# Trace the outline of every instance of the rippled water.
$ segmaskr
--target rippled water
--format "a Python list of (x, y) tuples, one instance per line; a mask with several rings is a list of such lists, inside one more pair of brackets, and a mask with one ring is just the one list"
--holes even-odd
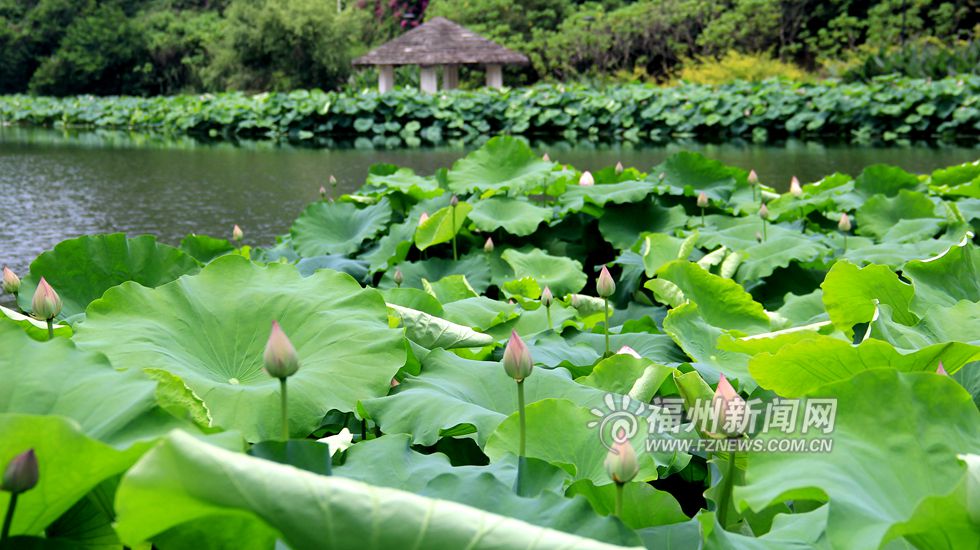
[[(316, 199), (319, 186), (333, 173), (341, 183), (341, 192), (357, 189), (373, 163), (395, 163), (428, 175), (467, 153), (463, 147), (401, 150), (339, 149), (309, 149), (264, 142), (235, 145), (227, 143), (203, 144), (186, 137), (174, 139), (114, 133), (87, 133), (68, 135), (52, 130), (30, 130), (0, 127), (0, 263), (24, 273), (34, 256), (62, 240), (84, 234), (121, 231), (131, 234), (154, 233), (164, 242), (176, 243), (187, 233), (195, 232), (227, 237), (236, 222), (244, 228), (248, 244), (264, 245), (273, 243), (276, 235), (283, 234), (309, 201)], [(960, 146), (938, 147), (913, 146), (887, 148), (819, 145), (811, 143), (791, 142), (779, 145), (679, 143), (661, 146), (638, 147), (553, 144), (535, 147), (555, 159), (585, 169), (596, 169), (620, 162), (646, 171), (677, 150), (693, 150), (732, 165), (756, 169), (764, 183), (784, 188), (792, 174), (810, 182), (835, 171), (857, 174), (867, 165), (884, 161), (919, 173), (980, 158), (980, 148)]]

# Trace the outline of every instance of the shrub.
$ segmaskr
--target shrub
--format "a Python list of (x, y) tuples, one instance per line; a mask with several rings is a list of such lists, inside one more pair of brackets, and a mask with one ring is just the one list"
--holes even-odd
[(743, 54), (731, 49), (722, 59), (703, 58), (686, 61), (677, 75), (677, 79), (690, 83), (703, 84), (721, 84), (737, 80), (756, 82), (771, 78), (777, 78), (798, 81), (808, 80), (809, 76), (805, 71), (793, 64), (774, 59), (766, 54)]

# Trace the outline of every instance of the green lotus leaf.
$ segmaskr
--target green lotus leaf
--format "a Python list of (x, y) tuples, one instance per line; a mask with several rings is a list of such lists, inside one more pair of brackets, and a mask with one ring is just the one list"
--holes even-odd
[(443, 307), (436, 297), (429, 293), (423, 290), (414, 288), (396, 288), (386, 289), (383, 293), (386, 303), (393, 304), (424, 312), (437, 317), (441, 317), (445, 315)]
[(365, 242), (374, 237), (386, 227), (391, 218), (392, 212), (390, 204), (386, 198), (377, 203), (361, 208), (351, 202), (329, 202), (319, 201), (310, 204), (296, 220), (291, 229), (292, 245), (302, 257), (313, 257), (331, 254), (351, 254), (358, 251)]
[(407, 339), (425, 348), (430, 349), (441, 348), (445, 349), (479, 347), (490, 345), (495, 341), (491, 336), (479, 333), (465, 326), (456, 324), (430, 314), (394, 304), (388, 304), (389, 309), (398, 317), (400, 322), (405, 327)]
[(556, 165), (551, 162), (542, 160), (524, 141), (508, 136), (499, 136), (491, 139), (479, 149), (470, 153), (456, 162), (447, 174), (449, 188), (454, 192), (460, 194), (475, 191), (482, 193), (489, 191), (500, 193), (509, 191), (511, 195), (522, 194), (546, 187), (553, 178), (552, 173)]
[(552, 256), (539, 249), (533, 249), (528, 252), (523, 252), (516, 249), (508, 249), (502, 253), (501, 258), (512, 268), (517, 279), (531, 276), (542, 288), (546, 286), (550, 288), (555, 296), (562, 296), (569, 293), (575, 293), (583, 289), (588, 279), (582, 269), (582, 264), (576, 260), (566, 257)]
[(183, 278), (153, 290), (133, 284), (120, 285), (88, 308), (86, 320), (74, 337), (81, 349), (103, 351), (117, 368), (130, 369), (158, 368), (178, 375), (206, 404), (218, 426), (241, 431), (250, 442), (274, 438), (279, 430), (279, 383), (264, 372), (262, 356), (272, 320), (278, 320), (296, 348), (302, 367), (289, 381), (289, 417), (292, 434), (305, 436), (310, 433), (329, 410), (352, 411), (357, 400), (387, 394), (391, 379), (406, 360), (401, 332), (388, 328), (385, 303), (377, 291), (363, 289), (347, 275), (324, 269), (304, 279), (293, 266), (282, 264), (256, 265), (241, 257), (230, 256), (217, 259), (196, 276)]
[[(0, 324), (16, 324), (27, 334), (36, 341), (47, 341), (49, 337), (46, 322), (4, 307), (0, 305)], [(70, 337), (72, 333), (71, 326), (64, 324), (54, 323), (52, 326), (55, 337)]]
[(386, 234), (379, 239), (374, 247), (359, 256), (359, 258), (369, 263), (369, 271), (373, 273), (403, 262), (411, 249), (417, 225), (413, 220), (408, 220), (402, 223), (391, 225)]
[(721, 328), (737, 329), (746, 332), (766, 332), (769, 328), (769, 319), (760, 303), (755, 302), (742, 286), (735, 282), (710, 273), (694, 263), (682, 260), (677, 260), (662, 266), (658, 272), (658, 278), (672, 283), (682, 292), (685, 299), (698, 305), (701, 315), (709, 324)]
[(924, 371), (935, 372), (941, 360), (951, 373), (980, 356), (980, 348), (953, 343), (934, 344), (907, 354), (900, 353), (889, 343), (874, 339), (869, 339), (856, 346), (846, 341), (828, 336), (814, 335), (810, 338), (782, 346), (774, 353), (759, 353), (749, 361), (749, 370), (759, 385), (786, 397), (803, 396), (826, 384), (850, 379), (861, 372), (873, 369), (888, 368), (903, 372)]
[(620, 204), (638, 203), (642, 201), (654, 191), (655, 186), (652, 182), (644, 181), (625, 181), (620, 183), (585, 186), (571, 186), (558, 198), (564, 212), (577, 212), (583, 210), (587, 203), (603, 207), (609, 203)]
[(679, 239), (666, 234), (658, 233), (645, 234), (641, 236), (640, 252), (643, 260), (644, 271), (647, 277), (653, 277), (661, 267), (675, 260), (686, 260), (691, 255), (697, 236), (696, 232), (685, 239)]
[(771, 529), (758, 537), (754, 537), (725, 530), (717, 522), (715, 512), (703, 512), (698, 514), (696, 521), (699, 521), (703, 532), (703, 550), (727, 550), (740, 549), (765, 550), (826, 550), (830, 548), (824, 535), (827, 523), (828, 507), (823, 506), (812, 511), (792, 514), (780, 513), (773, 518)]
[(882, 240), (892, 240), (910, 242), (917, 240), (930, 238), (938, 233), (944, 220), (935, 215), (937, 205), (924, 193), (902, 190), (895, 197), (874, 196), (867, 200), (856, 212), (858, 223), (856, 231), (859, 235), (869, 235)]
[(59, 318), (66, 318), (82, 313), (90, 302), (101, 297), (106, 290), (127, 281), (132, 281), (151, 288), (167, 283), (183, 275), (195, 273), (200, 269), (200, 264), (194, 258), (180, 250), (157, 242), (155, 237), (148, 235), (128, 238), (122, 233), (103, 235), (85, 236), (60, 242), (53, 250), (42, 253), (31, 263), (31, 274), (23, 280), (19, 296), (19, 305), (25, 311), (30, 311), (32, 298), (38, 281), (43, 276), (62, 298), (63, 308)]
[[(481, 251), (469, 254), (456, 261), (450, 259), (436, 258), (415, 262), (397, 263), (397, 269), (401, 270), (403, 275), (402, 287), (424, 289), (423, 279), (430, 281), (438, 281), (448, 276), (455, 275), (464, 275), (472, 288), (479, 293), (484, 293), (490, 284), (490, 269), (486, 254)], [(379, 284), (378, 288), (390, 288), (396, 286), (392, 278), (395, 270), (389, 269)]]
[[(834, 442), (831, 452), (764, 452), (751, 454), (746, 472), (746, 485), (735, 487), (735, 502), (739, 508), (760, 511), (774, 503), (789, 500), (828, 500), (827, 536), (832, 547), (844, 550), (878, 548), (895, 535), (889, 530), (913, 518), (920, 502), (929, 497), (948, 495), (960, 484), (967, 467), (957, 459), (957, 453), (977, 453), (980, 449), (980, 414), (967, 393), (950, 378), (930, 373), (900, 373), (891, 369), (873, 369), (816, 390), (810, 395), (836, 400), (835, 424), (830, 435), (814, 428), (798, 436), (804, 439), (829, 438)], [(940, 532), (957, 523), (954, 512), (929, 528)], [(971, 547), (977, 541), (975, 531), (970, 538), (947, 541), (952, 547)], [(777, 429), (758, 436), (763, 439), (784, 438), (785, 434)], [(895, 453), (899, 448), (903, 459), (895, 461)], [(949, 529), (950, 536), (961, 531)]]
[(928, 183), (935, 192), (945, 195), (955, 195), (980, 197), (980, 162), (970, 162), (933, 171), (929, 178)]
[(640, 233), (673, 233), (676, 229), (684, 227), (688, 221), (688, 217), (682, 206), (664, 207), (656, 203), (647, 201), (642, 203), (619, 205), (606, 205), (602, 216), (599, 222), (599, 231), (605, 239), (618, 249), (623, 250), (630, 248), (637, 240)]
[(870, 197), (877, 194), (881, 194), (891, 198), (904, 190), (914, 190), (920, 187), (919, 178), (898, 167), (882, 164), (867, 166), (855, 180), (855, 190), (866, 197)]
[(658, 182), (657, 191), (662, 194), (696, 196), (703, 191), (709, 199), (724, 203), (728, 201), (737, 188), (747, 187), (747, 172), (739, 168), (731, 167), (713, 159), (709, 159), (698, 153), (688, 152), (680, 152), (672, 155), (653, 169), (648, 179)]
[(649, 367), (655, 371), (651, 384), (657, 387), (668, 377), (674, 369), (654, 363), (650, 359), (636, 358), (630, 355), (618, 353), (597, 363), (590, 374), (576, 379), (578, 383), (610, 392), (625, 395), (629, 394), (634, 385), (646, 372)]
[[(971, 302), (964, 300), (948, 308), (938, 307), (930, 309), (928, 313), (918, 324), (911, 326), (895, 321), (892, 308), (886, 305), (881, 305), (875, 320), (871, 323), (870, 330), (871, 336), (888, 342), (902, 350), (915, 350), (938, 343), (951, 343), (958, 347), (972, 348), (980, 351), (980, 333), (976, 329), (980, 320), (980, 302)], [(961, 353), (968, 353), (968, 349), (963, 349)]]
[(907, 325), (914, 325), (919, 319), (908, 309), (914, 293), (912, 286), (900, 281), (897, 275), (889, 268), (878, 265), (871, 265), (861, 268), (847, 261), (838, 261), (832, 267), (821, 286), (823, 293), (823, 302), (830, 319), (837, 328), (849, 335), (853, 333), (853, 325), (871, 321), (878, 303), (890, 306), (895, 315), (895, 319)]
[(484, 331), (503, 323), (516, 318), (520, 315), (516, 305), (480, 296), (482, 297), (469, 298), (445, 304), (444, 309), (444, 318), (452, 322), (465, 325), (479, 331)]
[[(658, 490), (646, 483), (631, 482), (624, 485), (622, 522), (634, 529), (682, 522), (688, 520), (677, 501), (670, 493)], [(596, 511), (605, 515), (613, 513), (615, 508), (615, 486), (610, 484), (597, 486), (587, 480), (580, 480), (571, 485), (566, 492), (567, 495), (582, 495), (589, 500)]]
[(770, 219), (783, 221), (788, 220), (796, 220), (815, 211), (822, 212), (828, 212), (853, 209), (840, 203), (849, 204), (845, 197), (854, 189), (853, 179), (848, 175), (840, 173), (835, 173), (811, 184), (802, 185), (802, 195), (798, 197), (786, 193), (771, 201), (767, 202), (767, 207), (770, 213)]
[(455, 208), (455, 216), (453, 212), (454, 208), (450, 205), (440, 209), (433, 214), (424, 222), (419, 225), (415, 232), (414, 241), (419, 250), (424, 250), (435, 245), (450, 242), (463, 226), (467, 217), (473, 206), (465, 202), (460, 202)]
[[(609, 451), (600, 435), (600, 419), (590, 408), (562, 398), (547, 398), (528, 404), (526, 408), (526, 420), (527, 436), (526, 456), (544, 460), (564, 469), (571, 475), (573, 480), (588, 480), (597, 486), (613, 484), (603, 464)], [(647, 417), (636, 416), (636, 433), (630, 440), (638, 456), (639, 470), (635, 481), (646, 481), (658, 479), (658, 467), (680, 470), (689, 461), (689, 455), (679, 453), (646, 452), (646, 442), (650, 434), (647, 427)], [(517, 454), (520, 435), (518, 416), (515, 412), (502, 421), (487, 441), (485, 451), (492, 461), (509, 453)]]
[[(432, 445), (442, 437), (471, 436), (482, 446), (490, 435), (506, 417), (517, 410), (516, 382), (507, 375), (499, 362), (475, 361), (461, 358), (449, 352), (436, 350), (424, 358), (421, 376), (406, 378), (389, 396), (361, 401), (361, 407), (366, 416), (380, 425), (384, 433), (410, 433), (415, 444)], [(527, 403), (550, 397), (567, 398), (586, 407), (600, 405), (604, 396), (603, 392), (575, 383), (564, 370), (537, 369), (524, 381)]]
[(444, 192), (439, 186), (437, 181), (433, 178), (416, 175), (414, 171), (408, 168), (398, 168), (389, 174), (369, 173), (365, 182), (365, 189), (377, 188), (387, 191), (398, 191), (418, 200), (435, 197), (440, 195)]
[(225, 239), (216, 238), (205, 235), (190, 234), (183, 238), (180, 243), (180, 249), (189, 254), (201, 263), (207, 263), (217, 257), (233, 252), (236, 248), (232, 243)]
[(541, 223), (551, 220), (553, 213), (552, 209), (534, 205), (530, 201), (501, 197), (495, 197), (476, 202), (469, 217), (477, 228), (486, 232), (491, 232), (501, 228), (513, 235), (522, 236), (532, 235)]
[(305, 277), (311, 275), (321, 269), (329, 269), (346, 273), (358, 281), (364, 281), (368, 273), (368, 266), (365, 262), (358, 260), (352, 260), (343, 255), (337, 254), (303, 258), (295, 264), (300, 274)]
[(784, 297), (783, 306), (777, 310), (778, 318), (786, 324), (782, 327), (773, 328), (786, 328), (807, 325), (830, 320), (824, 308), (822, 290), (819, 288), (805, 295), (797, 295), (789, 293)]
[(924, 316), (929, 309), (935, 306), (954, 306), (959, 300), (980, 301), (980, 249), (965, 239), (963, 242), (951, 247), (938, 256), (925, 260), (914, 260), (906, 263), (903, 269), (903, 275), (911, 281), (915, 291), (911, 306), (920, 315)]
[(269, 527), (287, 545), (298, 550), (325, 548), (366, 550), (398, 547), (411, 540), (421, 548), (616, 548), (597, 541), (539, 527), (444, 500), (432, 499), (393, 489), (377, 487), (336, 476), (322, 476), (214, 447), (175, 432), (134, 466), (124, 477), (116, 496), (117, 530), (122, 541), (132, 547), (191, 521), (210, 518), (213, 532), (204, 532), (197, 543), (204, 546), (227, 529), (238, 528), (242, 519)]
[[(120, 474), (130, 467), (150, 445), (145, 443), (125, 449), (118, 449), (87, 436), (73, 420), (58, 416), (43, 416), (3, 413), (0, 417), (0, 464), (7, 465), (14, 456), (33, 448), (37, 458), (39, 473), (38, 484), (31, 490), (19, 495), (10, 533), (14, 535), (24, 534), (41, 535), (46, 527), (57, 519), (103, 480)], [(5, 496), (0, 501), (0, 515), (6, 514), (10, 499)]]
[[(749, 355), (735, 351), (720, 349), (719, 340), (725, 331), (706, 321), (700, 311), (700, 306), (693, 303), (686, 303), (670, 311), (664, 322), (664, 331), (671, 336), (680, 348), (693, 359), (694, 365), (704, 377), (714, 383), (718, 377), (716, 373), (723, 373), (730, 379), (737, 379), (743, 386), (751, 388), (756, 385), (749, 373), (748, 364)], [(710, 368), (712, 372), (704, 373), (704, 367)]]
[[(899, 269), (910, 260), (932, 257), (941, 253), (951, 246), (961, 241), (964, 235), (957, 233), (946, 233), (936, 238), (929, 238), (911, 242), (902, 242), (888, 241), (876, 244), (870, 238), (852, 237), (847, 238), (847, 252), (837, 257), (859, 265), (877, 264)], [(836, 248), (841, 249), (842, 237), (838, 235), (831, 239), (837, 244)]]
[(425, 279), (422, 280), (423, 284), (423, 289), (442, 303), (447, 304), (455, 301), (477, 297), (478, 295), (468, 281), (465, 275), (449, 275), (435, 282), (430, 282)]

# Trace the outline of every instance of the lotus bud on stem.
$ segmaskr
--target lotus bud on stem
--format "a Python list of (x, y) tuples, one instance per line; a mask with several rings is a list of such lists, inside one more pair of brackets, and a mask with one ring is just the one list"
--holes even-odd
[(701, 213), (701, 227), (705, 227), (705, 208), (708, 206), (709, 202), (708, 198), (705, 192), (701, 191), (697, 198), (697, 205), (700, 209)]
[(940, 360), (938, 364), (938, 367), (936, 373), (944, 376), (948, 376), (947, 372), (944, 368), (942, 361)]
[(335, 194), (336, 189), (338, 185), (338, 181), (336, 177), (334, 175), (330, 175), (328, 180), (331, 186), (332, 194)]
[(485, 242), (483, 248), (484, 252), (489, 253), (493, 252), (494, 248), (494, 243), (491, 237), (488, 237)]
[[(748, 412), (744, 399), (739, 395), (723, 373), (720, 378), (713, 397), (714, 402), (718, 403), (716, 410), (720, 411), (722, 426), (720, 430), (723, 436), (730, 438), (736, 438), (741, 436), (741, 427)], [(736, 465), (736, 453), (730, 449), (727, 455), (726, 467), (719, 496), (717, 514), (719, 522), (723, 528), (727, 525), (728, 510), (731, 503)], [(735, 431), (729, 432), (724, 429), (724, 424), (730, 424), (736, 427)], [(722, 455), (716, 452), (716, 457), (720, 459)]]
[[(802, 196), (803, 192), (798, 178), (794, 175), (791, 179), (790, 185), (789, 192), (794, 198), (798, 199)], [(805, 216), (803, 206), (799, 206), (799, 216), (803, 224), (804, 232), (805, 230)]]
[(552, 328), (552, 323), (550, 311), (550, 308), (553, 302), (553, 295), (550, 289), (547, 285), (541, 293), (541, 301), (542, 305), (546, 308), (546, 313), (548, 329), (551, 330)]
[(244, 235), (243, 231), (237, 223), (233, 228), (232, 235), (232, 239), (237, 242), (239, 242), (243, 240)]
[(287, 393), (287, 378), (295, 374), (298, 370), (300, 365), (296, 351), (290, 340), (282, 330), (278, 322), (273, 320), (272, 327), (266, 346), (263, 357), (266, 372), (273, 377), (279, 379), (280, 383), (281, 411), (281, 437), (284, 442), (289, 440)]
[(581, 175), (579, 181), (579, 186), (593, 186), (595, 183), (593, 175), (589, 171), (585, 170)]
[(39, 471), (37, 459), (33, 449), (29, 449), (15, 457), (9, 462), (3, 474), (1, 489), (11, 494), (0, 535), (0, 545), (8, 539), (17, 501), (19, 495), (35, 487), (39, 479)]
[(758, 212), (759, 217), (762, 219), (762, 233), (763, 241), (767, 240), (767, 222), (769, 215), (769, 211), (767, 205), (763, 202)]
[(753, 201), (757, 200), (756, 198), (756, 194), (758, 187), (759, 181), (758, 177), (756, 173), (753, 168), (748, 175), (747, 180), (752, 190), (753, 196)]
[(32, 312), (35, 318), (46, 321), (48, 332), (48, 340), (53, 339), (53, 320), (62, 311), (62, 301), (60, 297), (49, 284), (44, 277), (42, 277), (35, 291), (32, 301)]
[(404, 280), (404, 276), (400, 268), (396, 268), (392, 278), (398, 288), (400, 288)]
[(603, 308), (605, 324), (605, 356), (610, 356), (609, 333), (609, 321), (608, 300), (615, 292), (616, 288), (616, 284), (606, 266), (603, 266), (598, 277), (596, 284), (597, 294), (603, 298), (604, 308)]
[(458, 206), (459, 200), (457, 195), (453, 194), (450, 200), (452, 231), (452, 240), (453, 260), (455, 261), (458, 259), (457, 254), (456, 229), (456, 207)]
[(321, 198), (321, 200), (326, 200), (327, 196), (327, 191), (325, 187), (326, 186), (321, 185), (319, 189), (319, 193)]
[(624, 167), (621, 161), (617, 163), (615, 167), (615, 172), (618, 176), (624, 172)]
[(526, 450), (526, 417), (525, 406), (524, 381), (533, 372), (533, 361), (528, 348), (516, 331), (512, 331), (511, 335), (506, 345), (502, 361), (505, 372), (516, 381), (517, 389), (520, 437), (519, 442), (517, 492), (520, 494), (526, 472), (525, 464)]
[(637, 455), (624, 428), (619, 428), (614, 437), (614, 441), (605, 459), (604, 464), (607, 473), (616, 486), (616, 496), (614, 513), (615, 517), (622, 517), (623, 497), (624, 486), (635, 478), (639, 470)]
[(542, 160), (545, 162), (551, 162), (551, 159), (548, 153), (546, 151), (542, 156)]
[(847, 236), (852, 227), (850, 220), (846, 212), (843, 212), (840, 219), (838, 224), (838, 228), (843, 234), (843, 250), (845, 254), (847, 250)]
[(21, 284), (20, 278), (11, 270), (5, 266), (2, 271), (2, 287), (3, 291), (12, 294), (16, 299), (18, 295)]

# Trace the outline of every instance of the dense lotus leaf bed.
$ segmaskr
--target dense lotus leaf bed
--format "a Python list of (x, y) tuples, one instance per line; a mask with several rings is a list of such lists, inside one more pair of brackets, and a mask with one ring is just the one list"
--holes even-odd
[(568, 140), (662, 141), (677, 137), (715, 140), (731, 136), (761, 141), (789, 136), (820, 137), (858, 141), (969, 136), (980, 134), (980, 76), (962, 75), (938, 80), (885, 76), (866, 83), (843, 83), (833, 80), (807, 83), (773, 80), (754, 83), (738, 81), (721, 85), (682, 84), (670, 87), (635, 84), (613, 85), (600, 88), (560, 84), (545, 84), (502, 90), (442, 91), (436, 94), (420, 94), (417, 89), (405, 88), (381, 94), (374, 90), (355, 92), (326, 92), (315, 90), (257, 94), (227, 93), (148, 97), (72, 97), (0, 96), (0, 122), (63, 127), (135, 129), (228, 138), (245, 137), (300, 140), (358, 139), (363, 146), (400, 147), (456, 141), (479, 142), (496, 133), (530, 136), (560, 136)]
[[(57, 548), (480, 548), (977, 548), (980, 541), (980, 255), (975, 238), (980, 220), (980, 161), (918, 175), (880, 164), (855, 175), (833, 174), (779, 195), (770, 181), (754, 185), (745, 171), (685, 152), (647, 170), (610, 166), (591, 175), (538, 156), (515, 138), (496, 138), (454, 165), (428, 176), (384, 164), (374, 167), (359, 192), (312, 203), (271, 248), (244, 242), (192, 234), (175, 248), (147, 236), (95, 235), (69, 240), (40, 255), (24, 276), (18, 306), (30, 314), (33, 289), (44, 276), (65, 301), (50, 342), (45, 323), (4, 307), (0, 320), (0, 464), (33, 447), (40, 463), (40, 484), (20, 496), (11, 531), (17, 543)], [(833, 429), (788, 435), (756, 426), (738, 440), (761, 445), (730, 453), (687, 447), (646, 449), (647, 441), (711, 441), (712, 433), (683, 430), (676, 435), (652, 429), (673, 401), (682, 409), (684, 426), (694, 422), (698, 401), (724, 386), (722, 375), (746, 402), (762, 408), (836, 400)], [(639, 454), (637, 476), (622, 486), (623, 512), (615, 516), (616, 487), (607, 473), (599, 416), (654, 402), (628, 437)], [(294, 343), (302, 366), (289, 383), (289, 442), (277, 441), (279, 383), (264, 372), (262, 354), (274, 319)], [(536, 365), (526, 384), (527, 450), (519, 460), (519, 414), (514, 382), (500, 365), (503, 346), (513, 331), (525, 340)], [(833, 442), (829, 452), (767, 451), (762, 445), (787, 439)], [(609, 267), (617, 285), (607, 307), (595, 289), (600, 267)], [(546, 288), (555, 298), (549, 309), (541, 304)]]

